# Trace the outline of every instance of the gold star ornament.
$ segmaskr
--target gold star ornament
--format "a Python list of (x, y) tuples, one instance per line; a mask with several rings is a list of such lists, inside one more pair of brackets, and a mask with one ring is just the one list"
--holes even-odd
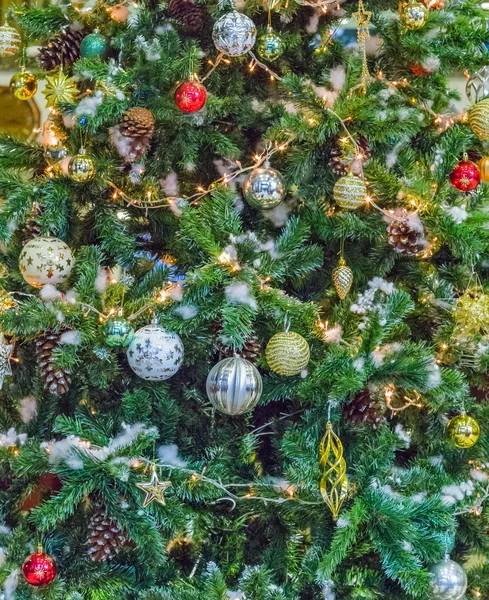
[(155, 501), (164, 506), (166, 505), (164, 493), (172, 484), (171, 481), (160, 481), (156, 472), (155, 466), (152, 470), (150, 481), (148, 482), (137, 483), (136, 487), (146, 493), (146, 495), (143, 503), (143, 507), (146, 507)]
[(57, 73), (46, 78), (46, 84), (43, 93), (46, 98), (46, 103), (48, 107), (53, 107), (60, 103), (66, 103), (73, 102), (75, 98), (78, 94), (78, 90), (73, 79), (65, 74), (61, 69)]

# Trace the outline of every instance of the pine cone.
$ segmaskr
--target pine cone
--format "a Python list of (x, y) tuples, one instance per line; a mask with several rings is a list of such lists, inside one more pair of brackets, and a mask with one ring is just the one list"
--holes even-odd
[(388, 242), (394, 249), (397, 253), (403, 253), (412, 256), (420, 252), (425, 246), (424, 233), (412, 227), (407, 220), (393, 220), (389, 225), (387, 229), (388, 237)]
[(28, 217), (27, 217), (23, 231), (23, 238), (25, 243), (41, 235), (41, 227), (39, 221), (41, 215), (41, 211), (38, 204), (34, 203), (31, 211)]
[[(333, 144), (328, 159), (328, 163), (333, 172), (339, 175), (346, 175), (348, 172), (350, 164), (356, 155), (356, 149), (348, 138), (345, 142), (340, 141), (340, 136), (336, 136), (333, 141)], [(366, 137), (360, 136), (356, 141), (363, 156), (363, 162), (365, 162), (372, 156), (372, 151)]]
[(168, 8), (172, 17), (181, 22), (184, 27), (186, 32), (190, 34), (196, 34), (200, 32), (207, 18), (207, 10), (204, 4), (197, 4), (190, 0), (169, 0)]
[(50, 71), (60, 66), (67, 67), (71, 65), (80, 58), (80, 48), (81, 42), (86, 34), (84, 31), (75, 30), (71, 28), (65, 28), (58, 35), (51, 39), (47, 46), (40, 48), (39, 59), (41, 65), (46, 71)]
[(419, 64), (411, 63), (410, 62), (409, 67), (412, 73), (416, 76), (421, 77), (425, 77), (431, 74), (431, 72), (429, 71), (421, 65)]
[(370, 394), (368, 390), (364, 390), (357, 394), (350, 404), (345, 407), (344, 414), (353, 424), (358, 425), (367, 424), (376, 429), (385, 418), (385, 407), (378, 399), (374, 399)]
[(121, 132), (126, 136), (133, 138), (145, 138), (149, 141), (154, 131), (155, 122), (152, 114), (148, 109), (140, 107), (134, 107), (125, 111), (122, 117), (121, 124)]
[(221, 323), (214, 323), (212, 327), (213, 332), (215, 335), (215, 344), (216, 352), (219, 352), (222, 358), (232, 357), (236, 353), (240, 355), (241, 357), (254, 363), (263, 355), (263, 347), (256, 335), (253, 335), (248, 338), (241, 349), (237, 352), (231, 347), (222, 342), (220, 338), (222, 332)]
[(61, 333), (48, 332), (36, 341), (36, 349), (38, 361), (45, 386), (52, 394), (59, 395), (66, 393), (69, 389), (71, 382), (71, 378), (68, 373), (56, 366), (53, 357), (53, 350), (60, 346)]
[(116, 523), (106, 516), (102, 509), (97, 508), (90, 518), (87, 545), (89, 546), (88, 553), (93, 561), (101, 562), (112, 559), (115, 555), (119, 553), (123, 547), (127, 545), (128, 541), (127, 535), (125, 531), (121, 531)]

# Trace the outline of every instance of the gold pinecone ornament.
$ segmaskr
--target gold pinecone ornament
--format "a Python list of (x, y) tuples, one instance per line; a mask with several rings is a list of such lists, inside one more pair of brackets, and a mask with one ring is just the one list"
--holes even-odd
[(57, 366), (53, 354), (54, 350), (61, 346), (60, 341), (61, 333), (47, 332), (36, 341), (36, 350), (39, 367), (41, 372), (41, 376), (44, 381), (45, 386), (52, 394), (61, 395), (65, 393), (69, 390), (71, 383), (71, 378), (69, 374)]
[(130, 139), (129, 148), (124, 151), (124, 158), (129, 162), (134, 162), (140, 159), (147, 151), (155, 126), (155, 121), (152, 114), (148, 109), (141, 107), (133, 107), (124, 112), (119, 128), (120, 133)]
[(353, 272), (348, 266), (344, 257), (342, 255), (339, 260), (338, 265), (333, 271), (332, 276), (334, 286), (338, 295), (341, 300), (344, 300), (346, 296), (349, 292), (352, 286), (353, 282)]
[(89, 525), (89, 531), (87, 539), (88, 553), (93, 561), (102, 562), (112, 559), (116, 555), (128, 544), (128, 537), (125, 531), (121, 530), (116, 523), (106, 516), (102, 509), (97, 508), (90, 518)]

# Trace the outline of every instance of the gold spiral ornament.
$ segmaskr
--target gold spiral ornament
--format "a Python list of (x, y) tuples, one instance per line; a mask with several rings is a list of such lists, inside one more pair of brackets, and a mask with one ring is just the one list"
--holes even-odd
[(489, 140), (489, 97), (479, 102), (472, 107), (469, 113), (469, 125), (476, 136), (483, 140)]
[(310, 357), (310, 351), (308, 343), (300, 334), (293, 332), (283, 332), (274, 335), (267, 344), (265, 353), (267, 361), (272, 371), (282, 376), (292, 376), (297, 375), (307, 367)]
[(332, 276), (334, 286), (338, 295), (341, 300), (344, 300), (346, 296), (349, 292), (352, 286), (353, 282), (353, 274), (352, 270), (348, 266), (343, 256), (341, 256), (339, 260), (338, 265), (333, 271)]
[(346, 474), (346, 463), (343, 456), (343, 446), (341, 441), (334, 431), (330, 422), (326, 423), (326, 432), (321, 441), (320, 448), (320, 458), (319, 465), (322, 472), (322, 476), (320, 482), (320, 491), (324, 501), (329, 508), (332, 514), (333, 520), (338, 520), (339, 513), (348, 493), (348, 482)]
[(366, 202), (367, 190), (364, 179), (350, 172), (346, 175), (340, 178), (336, 183), (333, 190), (333, 196), (336, 203), (342, 208), (346, 210), (356, 210)]

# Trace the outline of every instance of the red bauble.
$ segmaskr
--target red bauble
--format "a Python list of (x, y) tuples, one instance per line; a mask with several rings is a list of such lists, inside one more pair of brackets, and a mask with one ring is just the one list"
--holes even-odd
[(31, 585), (38, 587), (42, 587), (51, 583), (54, 579), (56, 575), (56, 565), (54, 559), (43, 551), (42, 547), (38, 547), (36, 552), (27, 557), (22, 566), (22, 570), (25, 580)]
[(474, 189), (479, 185), (481, 177), (478, 167), (475, 163), (469, 160), (461, 160), (450, 174), (450, 180), (453, 186), (458, 190), (462, 192), (468, 192)]
[(176, 90), (175, 93), (175, 102), (179, 109), (188, 113), (196, 112), (202, 109), (206, 101), (207, 93), (205, 86), (199, 82), (194, 80), (183, 82)]

